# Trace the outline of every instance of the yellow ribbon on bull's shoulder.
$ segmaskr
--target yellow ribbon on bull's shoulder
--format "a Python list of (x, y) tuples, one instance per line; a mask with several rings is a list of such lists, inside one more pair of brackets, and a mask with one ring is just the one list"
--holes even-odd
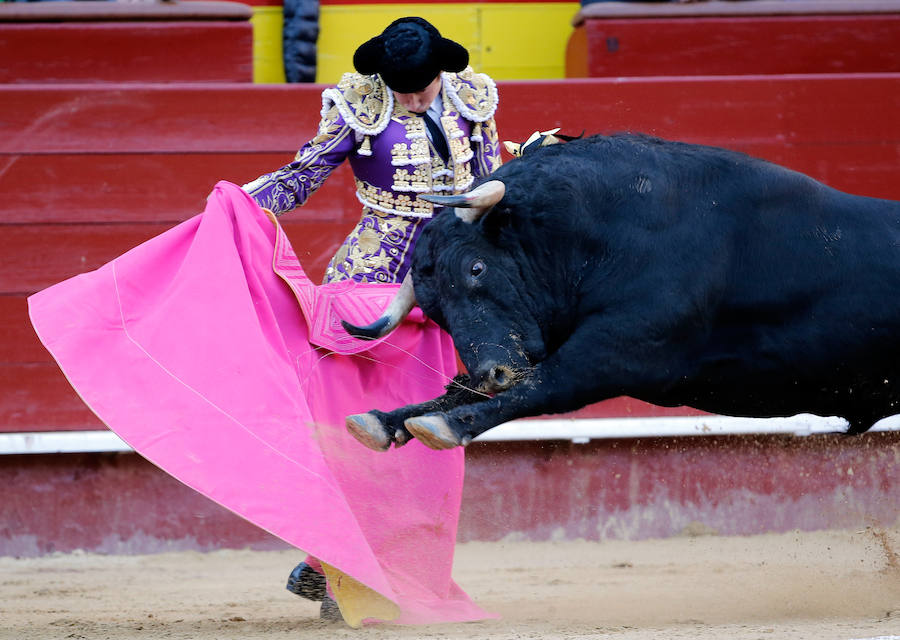
[(375, 619), (388, 622), (397, 619), (400, 615), (400, 610), (397, 604), (332, 566), (323, 562), (322, 565), (329, 585), (345, 622), (352, 628), (360, 628), (365, 619)]

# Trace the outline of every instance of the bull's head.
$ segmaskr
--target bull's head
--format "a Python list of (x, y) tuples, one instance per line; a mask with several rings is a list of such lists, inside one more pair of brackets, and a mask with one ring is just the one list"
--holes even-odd
[[(342, 321), (344, 328), (352, 335), (358, 338), (370, 340), (380, 338), (394, 330), (412, 309), (417, 304), (411, 274), (407, 274), (394, 298), (378, 320), (366, 326), (358, 326)], [(421, 195), (421, 199), (444, 206), (460, 207), (456, 213), (457, 217), (467, 223), (474, 223), (495, 204), (501, 200), (505, 192), (505, 184), (495, 180), (484, 184), (469, 193), (450, 196)]]
[(425, 229), (416, 246), (411, 274), (407, 276), (397, 295), (381, 317), (369, 326), (359, 327), (343, 323), (346, 330), (354, 336), (366, 339), (378, 338), (393, 330), (417, 302), (428, 316), (450, 333), (473, 381), (487, 392), (497, 392), (514, 385), (528, 369), (544, 345), (534, 337), (539, 335), (516, 297), (527, 296), (513, 254), (491, 243), (481, 228), (488, 214), (504, 197), (506, 185), (498, 180), (490, 180), (466, 194), (447, 196), (419, 196), (428, 201), (454, 209), (442, 212)]

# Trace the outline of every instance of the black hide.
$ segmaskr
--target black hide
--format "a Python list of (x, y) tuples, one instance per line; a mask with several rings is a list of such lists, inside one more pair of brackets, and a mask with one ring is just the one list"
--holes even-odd
[[(687, 405), (719, 414), (764, 417), (809, 413), (845, 417), (852, 432), (864, 431), (880, 418), (897, 413), (900, 392), (900, 203), (844, 194), (799, 173), (731, 151), (631, 135), (592, 138), (544, 148), (503, 165), (491, 178), (506, 183), (504, 199), (478, 221), (467, 225), (448, 209), (427, 226), (415, 250), (412, 273), (417, 299), (424, 311), (451, 334), (475, 386), (494, 393), (494, 397), (444, 410), (439, 414), (462, 443), (499, 423), (526, 416), (567, 411), (611, 397), (626, 395), (665, 406)], [(410, 413), (402, 410), (384, 419), (389, 431)]]

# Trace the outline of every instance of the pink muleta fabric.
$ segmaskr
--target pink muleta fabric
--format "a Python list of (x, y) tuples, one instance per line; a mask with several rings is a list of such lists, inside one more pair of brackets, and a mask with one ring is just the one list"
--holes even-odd
[(348, 282), (315, 286), (304, 273), (282, 230), (237, 186), (221, 181), (211, 194), (205, 211), (92, 272), (80, 275), (29, 297), (29, 314), (38, 335), (86, 403), (114, 431), (143, 456), (189, 486), (278, 537), (332, 565), (397, 603), (402, 613), (396, 623), (415, 624), (491, 618), (452, 581), (451, 572), (463, 478), (463, 450), (433, 451), (414, 441), (400, 449), (374, 453), (356, 442), (344, 429), (344, 416), (376, 408), (388, 409), (438, 396), (457, 366), (451, 339), (416, 309), (397, 331), (374, 343), (353, 339), (339, 326), (340, 317), (362, 325), (376, 318), (398, 286)]

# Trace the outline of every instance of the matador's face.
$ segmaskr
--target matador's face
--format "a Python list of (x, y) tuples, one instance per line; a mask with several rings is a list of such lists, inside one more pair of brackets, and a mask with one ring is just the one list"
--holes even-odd
[(420, 91), (412, 93), (401, 93), (393, 90), (393, 93), (396, 101), (410, 111), (417, 113), (421, 113), (427, 110), (439, 93), (442, 85), (440, 75), (438, 75), (430, 84)]

